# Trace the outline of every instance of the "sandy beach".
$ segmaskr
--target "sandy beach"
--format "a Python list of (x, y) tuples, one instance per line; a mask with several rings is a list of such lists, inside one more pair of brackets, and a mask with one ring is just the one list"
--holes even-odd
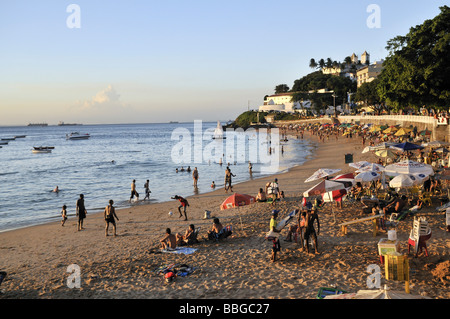
[[(380, 264), (377, 246), (379, 240), (388, 236), (382, 232), (373, 237), (371, 222), (351, 226), (347, 235), (341, 235), (339, 223), (361, 217), (362, 203), (352, 204), (346, 202), (341, 210), (328, 204), (320, 212), (319, 254), (309, 254), (300, 250), (297, 243), (284, 241), (287, 230), (283, 230), (281, 237), (281, 251), (277, 262), (270, 262), (271, 243), (264, 238), (268, 230), (272, 206), (268, 203), (258, 203), (236, 209), (220, 210), (220, 205), (230, 194), (219, 188), (212, 192), (189, 197), (188, 222), (177, 216), (178, 201), (141, 205), (118, 210), (117, 235), (105, 237), (103, 214), (88, 214), (83, 231), (77, 231), (75, 218), (71, 217), (62, 228), (59, 222), (0, 233), (1, 270), (8, 274), (1, 286), (0, 299), (63, 299), (96, 298), (157, 299), (315, 299), (320, 288), (333, 286), (349, 292), (367, 289), (367, 267), (374, 263), (381, 267), (381, 282), (394, 290), (404, 291), (404, 283), (384, 279), (384, 265)], [(303, 182), (319, 168), (341, 168), (343, 173), (356, 171), (344, 163), (345, 154), (353, 153), (353, 162), (364, 160), (374, 162), (377, 158), (371, 153), (361, 153), (363, 146), (359, 137), (332, 139), (321, 142), (306, 132), (305, 137), (317, 143), (314, 155), (304, 164), (285, 173), (236, 184), (233, 188), (234, 192), (256, 196), (258, 189), (276, 177), (286, 197), (275, 205), (282, 215), (300, 207), (301, 193), (315, 184)], [(445, 229), (445, 214), (436, 212), (435, 206), (424, 207), (418, 215), (426, 217), (433, 232), (432, 237), (427, 243), (429, 256), (420, 255), (416, 258), (411, 254), (409, 259), (411, 272), (410, 294), (426, 296), (435, 299), (449, 299), (450, 234)], [(175, 232), (183, 233), (191, 223), (200, 228), (200, 243), (190, 246), (197, 249), (193, 254), (150, 253), (151, 248), (159, 248), (159, 242), (168, 226)], [(211, 210), (211, 216), (219, 217), (224, 226), (232, 225), (234, 235), (218, 242), (202, 240), (212, 225), (212, 219), (204, 219), (204, 210)], [(160, 266), (172, 264), (186, 264), (194, 269), (194, 273), (166, 284), (163, 276), (154, 271)], [(401, 251), (407, 253), (407, 242), (412, 225), (412, 217), (399, 222), (397, 236), (401, 242)], [(80, 288), (67, 287), (68, 265), (79, 265), (81, 279)], [(175, 212), (171, 218), (168, 214), (169, 210)], [(110, 198), (104, 198), (106, 206)]]

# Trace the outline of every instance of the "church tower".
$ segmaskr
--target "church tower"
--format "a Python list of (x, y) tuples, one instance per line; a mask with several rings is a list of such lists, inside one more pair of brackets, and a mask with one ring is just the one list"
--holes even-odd
[(365, 50), (364, 52), (361, 56), (361, 64), (365, 65), (369, 65), (370, 63), (370, 56)]

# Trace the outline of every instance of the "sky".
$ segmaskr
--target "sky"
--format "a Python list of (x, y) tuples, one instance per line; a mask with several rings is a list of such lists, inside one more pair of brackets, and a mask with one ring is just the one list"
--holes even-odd
[(436, 16), (447, 1), (398, 0), (394, 1), (376, 0), (313, 1), (293, 0), (228, 0), (106, 1), (94, 0), (12, 1), (0, 0), (0, 125), (25, 125), (29, 123), (45, 122), (52, 126), (59, 122), (89, 124), (146, 123), (232, 120), (248, 109), (256, 109), (263, 104), (264, 95), (273, 94), (276, 84), (286, 84), (291, 88), (294, 81), (313, 71), (309, 66), (310, 59), (330, 58), (340, 61), (354, 53), (360, 56), (366, 50), (373, 61), (387, 57), (386, 42), (398, 35), (406, 35), (410, 28)]

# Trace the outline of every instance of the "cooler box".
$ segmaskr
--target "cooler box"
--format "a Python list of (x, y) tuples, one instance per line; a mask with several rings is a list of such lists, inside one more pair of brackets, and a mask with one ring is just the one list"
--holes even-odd
[(392, 241), (386, 238), (384, 238), (380, 240), (378, 244), (378, 251), (379, 255), (386, 255), (389, 253), (399, 253), (400, 243), (398, 240)]

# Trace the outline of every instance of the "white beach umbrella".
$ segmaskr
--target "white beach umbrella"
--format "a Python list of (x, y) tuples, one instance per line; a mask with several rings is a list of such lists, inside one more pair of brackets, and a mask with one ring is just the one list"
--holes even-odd
[(415, 295), (399, 291), (391, 291), (385, 284), (384, 289), (374, 290), (360, 290), (356, 293), (348, 293), (332, 295), (325, 296), (324, 299), (432, 299), (429, 297), (419, 295)]
[(314, 196), (323, 194), (327, 192), (343, 189), (345, 188), (344, 184), (335, 181), (327, 180), (323, 180), (303, 193), (303, 196), (306, 197)]
[(423, 183), (425, 181), (429, 179), (429, 175), (421, 174), (411, 174), (409, 175), (408, 175), (411, 179), (415, 181), (415, 185), (419, 185)]
[(357, 172), (359, 173), (364, 172), (370, 171), (377, 172), (381, 172), (385, 170), (385, 167), (379, 164), (374, 163), (370, 163), (369, 165), (364, 166), (356, 171)]
[(364, 171), (366, 172), (362, 172), (355, 176), (355, 181), (358, 182), (370, 182), (378, 179), (382, 176), (379, 173), (371, 171)]
[(372, 163), (367, 161), (361, 161), (354, 163), (350, 163), (348, 164), (349, 166), (354, 168), (359, 169), (363, 167), (367, 166)]
[(440, 147), (449, 146), (450, 144), (449, 142), (439, 141), (431, 141), (433, 142), (424, 143), (420, 146), (427, 147)]
[(309, 182), (321, 179), (338, 172), (342, 170), (340, 169), (330, 169), (324, 168), (326, 169), (321, 169), (317, 170), (314, 174), (307, 179), (306, 178), (305, 182)]
[(389, 186), (392, 188), (406, 188), (411, 187), (415, 185), (415, 179), (411, 178), (410, 175), (402, 174), (396, 176), (389, 182)]
[(415, 174), (434, 175), (434, 171), (432, 166), (424, 163), (421, 163), (409, 160), (405, 160), (400, 162), (388, 165), (385, 167), (385, 171), (386, 175), (391, 176), (396, 176), (400, 174)]

